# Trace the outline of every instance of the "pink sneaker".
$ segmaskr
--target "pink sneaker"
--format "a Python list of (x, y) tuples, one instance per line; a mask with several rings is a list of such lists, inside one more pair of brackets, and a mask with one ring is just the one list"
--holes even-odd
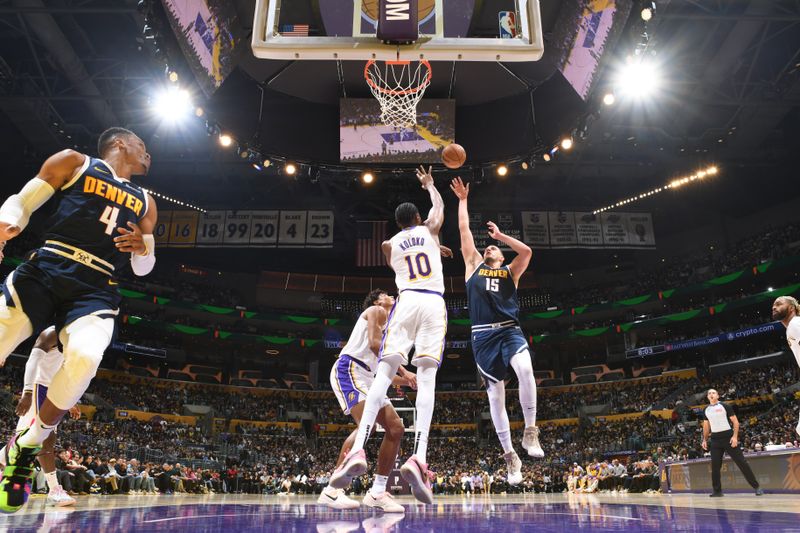
[(422, 503), (429, 504), (433, 504), (433, 495), (429, 479), (428, 465), (420, 462), (416, 456), (411, 456), (403, 465), (400, 470), (401, 475), (409, 484), (415, 498)]
[(330, 479), (330, 486), (337, 489), (343, 489), (350, 485), (353, 478), (364, 474), (367, 470), (367, 465), (366, 456), (363, 449), (348, 454), (345, 458), (341, 466), (335, 470)]

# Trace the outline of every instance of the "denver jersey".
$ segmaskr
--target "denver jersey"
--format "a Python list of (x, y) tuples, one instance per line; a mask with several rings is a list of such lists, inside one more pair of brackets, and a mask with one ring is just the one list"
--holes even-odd
[(443, 294), (444, 290), (443, 270), (439, 245), (426, 226), (421, 225), (408, 228), (402, 230), (391, 239), (391, 266), (396, 275), (396, 284), (398, 291), (409, 290), (419, 290), (430, 291)]
[(370, 349), (369, 342), (368, 320), (365, 318), (366, 311), (361, 313), (345, 345), (342, 349), (341, 354), (364, 363), (367, 367), (373, 371), (377, 368), (377, 355)]
[(473, 327), (486, 324), (492, 324), (511, 321), (518, 325), (519, 306), (517, 296), (517, 288), (515, 284), (509, 267), (491, 268), (482, 262), (466, 283), (466, 289), (470, 319)]
[(139, 224), (149, 208), (147, 195), (139, 186), (118, 177), (112, 167), (101, 159), (86, 157), (84, 164), (74, 177), (56, 193), (57, 210), (47, 223), (45, 240), (68, 245), (89, 253), (111, 264), (118, 271), (129, 263), (130, 255), (118, 251), (112, 239), (121, 235), (116, 228), (128, 229), (128, 222)]

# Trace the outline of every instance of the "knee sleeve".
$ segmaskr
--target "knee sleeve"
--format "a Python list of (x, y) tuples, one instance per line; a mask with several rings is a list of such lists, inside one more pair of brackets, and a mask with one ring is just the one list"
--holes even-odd
[(62, 330), (60, 337), (64, 346), (64, 364), (54, 377), (48, 392), (47, 397), (54, 405), (63, 410), (67, 410), (77, 403), (90, 384), (91, 380), (95, 375), (105, 351), (111, 342), (114, 326), (114, 320), (109, 318), (104, 319), (94, 316), (83, 316)]

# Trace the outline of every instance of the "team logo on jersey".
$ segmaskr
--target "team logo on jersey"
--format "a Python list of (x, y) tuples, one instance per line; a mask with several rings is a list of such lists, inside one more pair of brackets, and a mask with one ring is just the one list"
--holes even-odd
[(354, 392), (350, 392), (348, 395), (348, 401), (351, 402), (355, 400), (355, 394)]

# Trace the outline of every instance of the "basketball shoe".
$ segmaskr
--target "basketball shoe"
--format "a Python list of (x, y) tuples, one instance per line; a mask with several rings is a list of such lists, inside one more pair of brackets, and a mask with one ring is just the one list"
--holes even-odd
[(337, 468), (331, 476), (329, 485), (334, 488), (341, 489), (348, 487), (353, 478), (364, 474), (367, 470), (366, 456), (363, 449), (348, 454), (339, 468)]
[(76, 503), (76, 500), (67, 494), (61, 486), (59, 485), (49, 492), (46, 500), (46, 504), (54, 506), (61, 507), (73, 505)]
[(6, 446), (5, 466), (0, 484), (0, 512), (7, 513), (13, 513), (19, 510), (27, 501), (31, 490), (32, 480), (34, 476), (34, 466), (37, 454), (41, 450), (41, 446), (20, 446), (16, 441), (30, 429), (27, 428), (13, 436)]
[(372, 491), (368, 491), (367, 495), (363, 498), (362, 502), (364, 506), (382, 511), (388, 513), (404, 513), (405, 511), (403, 506), (395, 502), (393, 497), (388, 492), (384, 492), (377, 496), (373, 495)]
[(412, 493), (417, 500), (423, 503), (429, 504), (433, 503), (433, 495), (430, 484), (428, 473), (428, 465), (420, 462), (416, 456), (411, 456), (403, 465), (400, 469), (401, 476), (410, 484)]
[(330, 486), (324, 488), (316, 503), (335, 509), (354, 509), (360, 506), (358, 502), (345, 495), (343, 489), (336, 489)]
[(539, 442), (539, 428), (535, 426), (525, 427), (523, 436), (522, 447), (527, 451), (529, 456), (536, 458), (543, 458), (545, 454)]
[(507, 465), (508, 474), (507, 481), (510, 485), (515, 486), (522, 482), (523, 476), (521, 471), (522, 465), (520, 458), (514, 450), (513, 450), (503, 455)]

